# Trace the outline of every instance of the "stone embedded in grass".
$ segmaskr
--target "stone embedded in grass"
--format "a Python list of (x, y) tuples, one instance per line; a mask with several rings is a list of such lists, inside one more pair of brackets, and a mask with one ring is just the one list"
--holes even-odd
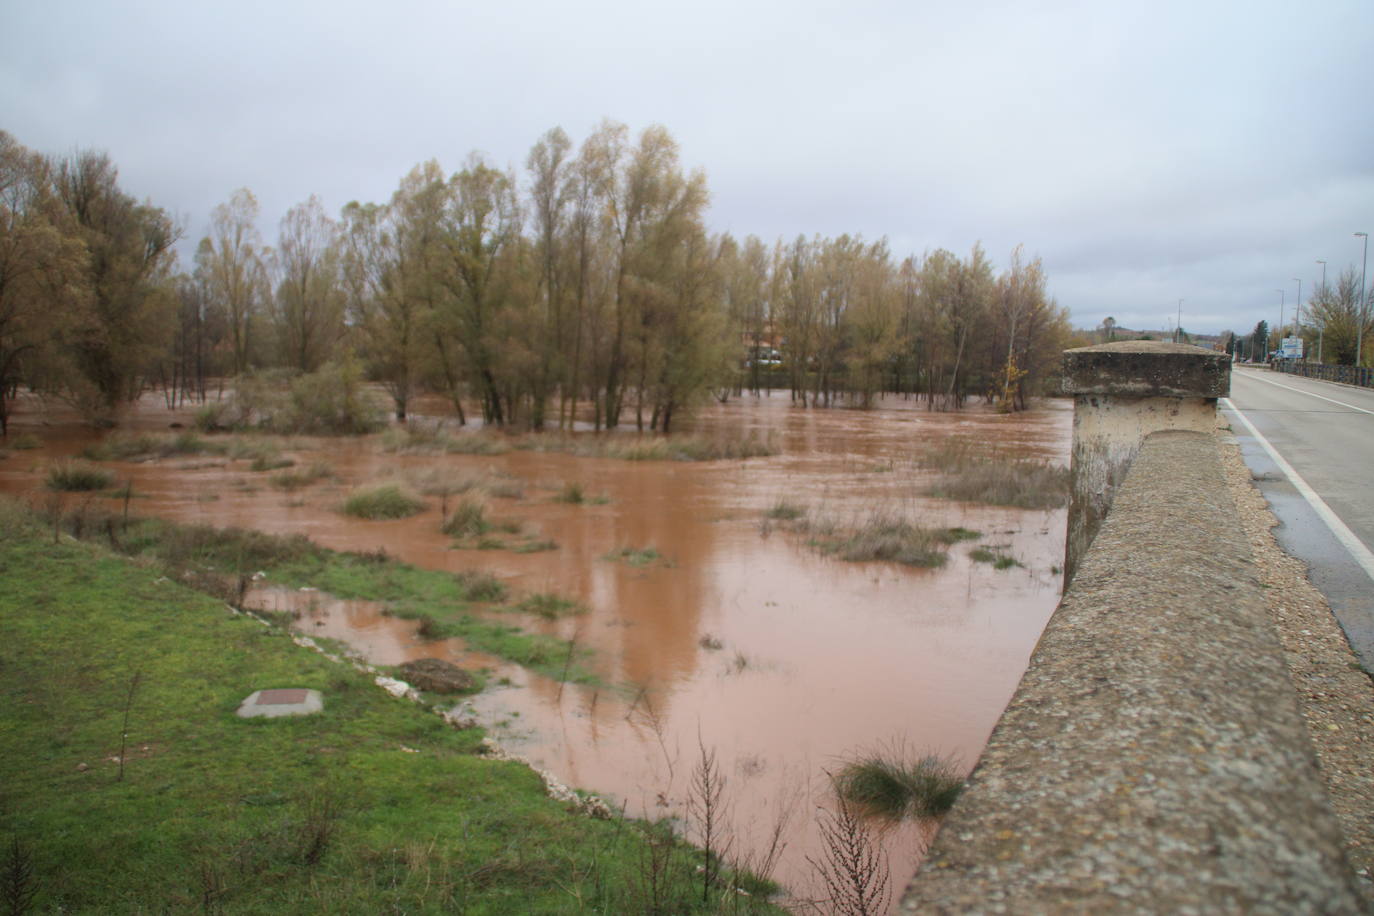
[(323, 700), (319, 691), (304, 688), (258, 690), (248, 696), (239, 706), (236, 715), (241, 718), (273, 718), (311, 715), (323, 711)]
[(406, 681), (421, 690), (434, 693), (445, 694), (459, 693), (472, 690), (476, 685), (476, 680), (469, 672), (445, 660), (436, 658), (422, 658), (406, 662), (400, 666), (400, 673)]

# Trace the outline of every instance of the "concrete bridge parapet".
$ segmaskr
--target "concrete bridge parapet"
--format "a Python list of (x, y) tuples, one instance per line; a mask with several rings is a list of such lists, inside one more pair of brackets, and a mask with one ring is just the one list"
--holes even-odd
[(1066, 387), (1076, 398), (1068, 562), (1073, 575), (957, 804), (948, 814), (924, 864), (901, 900), (902, 913), (1365, 913), (1276, 633), (1271, 623), (1246, 534), (1226, 484), (1215, 428), (1216, 399), (1229, 393), (1229, 364), (1223, 354), (1173, 344), (1127, 342), (1066, 352)]
[(1214, 427), (1217, 398), (1229, 395), (1230, 361), (1226, 354), (1187, 345), (1149, 341), (1123, 341), (1065, 351), (1064, 358), (1065, 392), (1076, 397), (1071, 465), (1071, 493), (1064, 567), (1066, 587), (1071, 580), (1110, 507), (1115, 493), (1147, 435), (1160, 430), (1188, 430), (1210, 433)]
[(1341, 836), (1255, 572), (1248, 540), (1226, 486), (1215, 433), (1164, 431), (1148, 435), (1039, 643), (1009, 706), (902, 902), (902, 913), (1365, 913), (1344, 853)]

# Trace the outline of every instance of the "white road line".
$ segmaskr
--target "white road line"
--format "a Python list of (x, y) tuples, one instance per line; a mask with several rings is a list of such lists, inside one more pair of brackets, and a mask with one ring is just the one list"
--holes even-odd
[(1250, 378), (1288, 390), (1324, 400), (1352, 410), (1374, 415), (1374, 410), (1362, 408), (1302, 389), (1282, 384), (1257, 374), (1253, 375), (1247, 372), (1243, 377)]
[(1222, 398), (1222, 406), (1233, 412), (1253, 437), (1257, 440), (1302, 496), (1310, 505), (1336, 538), (1348, 551), (1370, 578), (1374, 581), (1374, 555), (1329, 507), (1301, 476), (1278, 452), (1229, 398)]

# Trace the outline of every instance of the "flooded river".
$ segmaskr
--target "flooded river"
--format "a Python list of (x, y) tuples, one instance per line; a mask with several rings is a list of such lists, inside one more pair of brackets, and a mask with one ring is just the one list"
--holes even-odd
[[(957, 438), (1017, 456), (1067, 463), (1072, 405), (1054, 400), (1012, 417), (979, 408), (943, 415), (894, 398), (872, 411), (798, 409), (777, 393), (704, 408), (689, 426), (702, 434), (769, 434), (782, 449), (778, 456), (713, 462), (636, 462), (522, 450), (496, 455), (398, 456), (381, 451), (378, 438), (297, 441), (284, 450), (300, 464), (326, 459), (336, 476), (289, 494), (271, 487), (242, 460), (186, 457), (109, 465), (139, 493), (134, 511), (176, 520), (305, 535), (341, 550), (377, 550), (429, 569), (492, 571), (518, 593), (552, 592), (577, 600), (590, 610), (562, 620), (518, 619), (527, 628), (572, 638), (595, 653), (590, 664), (607, 687), (564, 686), (446, 642), (425, 642), (413, 623), (380, 614), (376, 607), (313, 596), (271, 599), (305, 603), (298, 627), (346, 641), (379, 664), (432, 655), (491, 670), (487, 690), (467, 703), (499, 742), (570, 785), (603, 795), (636, 816), (686, 815), (692, 771), (704, 747), (714, 752), (722, 772), (736, 851), (757, 848), (781, 817), (787, 846), (774, 876), (801, 897), (815, 888), (809, 858), (819, 857), (814, 810), (830, 801), (827, 775), (860, 752), (894, 745), (949, 756), (970, 769), (1022, 673), (1033, 645), (1058, 600), (1065, 512), (1025, 511), (956, 503), (922, 496), (932, 477), (917, 460), (923, 451)], [(458, 549), (440, 531), (439, 499), (418, 516), (398, 521), (358, 521), (336, 511), (350, 487), (441, 469), (488, 475), (508, 484), (487, 510), (558, 546), (543, 552)], [(820, 554), (763, 515), (782, 499), (846, 519), (882, 507), (930, 526), (973, 528), (983, 538), (951, 547), (945, 567), (928, 571), (885, 563), (849, 563)], [(0, 488), (17, 493), (39, 486), (49, 460), (78, 450), (98, 436), (59, 412), (29, 409), (15, 417), (11, 436), (35, 432), (45, 446), (0, 460)], [(898, 891), (915, 869), (923, 840), (919, 827), (909, 826), (884, 834)], [(123, 427), (162, 431), (193, 416), (147, 400)], [(999, 547), (1022, 565), (1002, 570), (969, 558), (979, 545)], [(652, 548), (659, 556), (641, 566), (606, 558), (622, 548)], [(579, 505), (555, 499), (570, 482), (594, 499)], [(425, 404), (436, 419), (444, 412), (438, 401)]]

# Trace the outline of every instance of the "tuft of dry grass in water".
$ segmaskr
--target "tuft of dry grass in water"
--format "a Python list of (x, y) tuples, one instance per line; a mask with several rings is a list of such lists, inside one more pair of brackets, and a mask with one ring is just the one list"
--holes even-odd
[(557, 619), (561, 617), (586, 613), (588, 608), (576, 601), (551, 593), (537, 593), (528, 596), (515, 605), (516, 609), (523, 612), (534, 614), (548, 620)]
[(1028, 509), (1053, 509), (1066, 506), (1069, 496), (1069, 469), (1043, 461), (994, 455), (980, 450), (965, 440), (950, 440), (924, 454), (921, 458), (922, 465), (941, 471), (941, 475), (928, 491), (929, 495), (940, 498)]
[(579, 456), (638, 461), (710, 461), (772, 456), (780, 453), (775, 435), (752, 432), (741, 436), (660, 435), (611, 432), (597, 434), (531, 433), (515, 441), (516, 449), (568, 452)]
[(380, 447), (385, 452), (397, 454), (447, 454), (500, 455), (510, 450), (510, 446), (505, 440), (504, 434), (483, 431), (475, 432), (448, 433), (438, 426), (428, 426), (411, 422), (404, 427), (387, 429), (382, 435)]
[(46, 477), (46, 486), (52, 491), (87, 492), (106, 490), (113, 486), (115, 478), (110, 471), (80, 460), (65, 460), (56, 463), (51, 466)]
[(305, 467), (298, 467), (271, 475), (269, 482), (273, 487), (290, 492), (304, 487), (323, 479), (332, 477), (334, 473), (332, 466), (322, 461), (316, 461)]
[(934, 529), (918, 526), (887, 510), (876, 510), (846, 526), (833, 516), (811, 514), (799, 509), (799, 514), (784, 523), (787, 529), (806, 536), (809, 545), (822, 552), (851, 562), (886, 561), (912, 566), (929, 568), (942, 566), (946, 561), (947, 546), (960, 537), (951, 529)]
[(370, 520), (406, 518), (423, 510), (424, 504), (420, 499), (396, 484), (383, 484), (357, 488), (348, 496), (341, 508), (344, 514)]
[(953, 763), (933, 754), (922, 755), (913, 759), (902, 744), (868, 753), (846, 763), (833, 781), (838, 797), (868, 813), (892, 819), (937, 817), (948, 811), (961, 792), (965, 781)]

